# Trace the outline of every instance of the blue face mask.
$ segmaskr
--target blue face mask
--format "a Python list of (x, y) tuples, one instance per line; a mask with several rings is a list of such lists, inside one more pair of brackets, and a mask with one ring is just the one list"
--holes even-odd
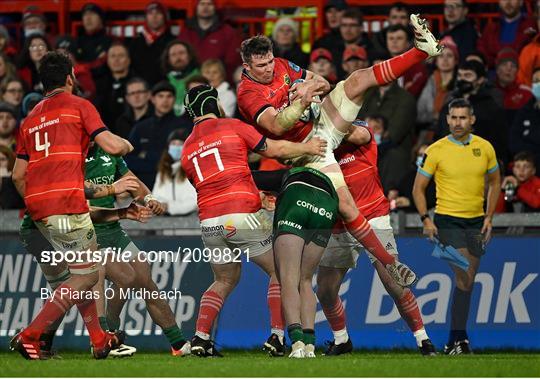
[(375, 134), (374, 133), (374, 138), (377, 145), (381, 144), (382, 140), (382, 138), (381, 134), (377, 134), (379, 133)]
[(535, 97), (537, 101), (540, 101), (540, 82), (537, 82), (532, 84), (532, 92)]
[(169, 145), (168, 152), (168, 153), (174, 161), (179, 161), (181, 158), (182, 151), (183, 149), (183, 145)]

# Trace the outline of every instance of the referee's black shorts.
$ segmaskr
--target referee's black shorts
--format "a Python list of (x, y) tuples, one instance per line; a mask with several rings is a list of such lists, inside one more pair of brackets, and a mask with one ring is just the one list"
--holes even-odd
[(439, 214), (435, 214), (434, 218), (434, 222), (438, 230), (439, 239), (443, 244), (452, 246), (457, 249), (462, 248), (467, 248), (470, 253), (477, 257), (481, 257), (485, 252), (485, 248), (483, 242), (483, 236), (481, 232), (484, 220), (484, 216), (472, 218), (463, 218)]

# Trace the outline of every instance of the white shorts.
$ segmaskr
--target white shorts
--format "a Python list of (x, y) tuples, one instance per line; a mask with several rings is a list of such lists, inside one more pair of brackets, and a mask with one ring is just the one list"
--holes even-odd
[[(287, 163), (297, 166), (305, 166), (314, 168), (319, 170), (332, 164), (338, 164), (333, 153), (336, 148), (339, 147), (346, 134), (338, 130), (335, 124), (338, 120), (326, 109), (330, 108), (335, 109), (339, 114), (340, 122), (352, 123), (356, 118), (362, 106), (354, 103), (346, 97), (344, 90), (344, 81), (340, 81), (324, 100), (320, 107), (320, 114), (318, 118), (314, 120), (314, 126), (309, 135), (305, 138), (303, 142), (307, 141), (314, 137), (318, 137), (327, 141), (327, 146), (325, 156), (319, 156), (301, 157), (294, 159)], [(331, 102), (331, 105), (324, 103)]]
[(214, 264), (225, 264), (231, 262), (229, 251), (233, 252), (234, 257), (240, 250), (250, 258), (257, 257), (269, 251), (272, 247), (273, 218), (271, 213), (262, 209), (254, 213), (246, 213), (230, 214), (207, 219), (201, 221), (202, 240), (206, 248), (211, 249), (223, 249), (222, 254), (211, 254), (210, 262)]
[[(332, 234), (328, 245), (322, 257), (319, 265), (326, 267), (347, 269), (356, 267), (356, 263), (360, 250), (365, 250), (361, 244), (348, 232), (343, 233)], [(396, 256), (398, 255), (397, 247), (392, 228), (390, 224), (390, 219), (389, 215), (372, 218), (369, 222), (376, 235), (389, 254)], [(374, 263), (376, 259), (369, 251), (366, 251), (371, 262)]]

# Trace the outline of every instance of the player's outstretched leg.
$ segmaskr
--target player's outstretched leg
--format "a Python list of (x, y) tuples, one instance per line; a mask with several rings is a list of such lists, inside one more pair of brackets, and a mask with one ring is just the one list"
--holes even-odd
[(353, 346), (347, 331), (346, 322), (346, 315), (344, 307), (339, 294), (339, 288), (348, 269), (344, 269), (320, 266), (317, 277), (317, 296), (322, 307), (324, 313), (331, 327), (334, 338), (330, 343), (324, 355), (330, 356), (339, 355), (352, 352)]

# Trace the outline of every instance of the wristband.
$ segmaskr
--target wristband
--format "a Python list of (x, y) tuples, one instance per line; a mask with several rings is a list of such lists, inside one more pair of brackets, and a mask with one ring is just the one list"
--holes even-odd
[(147, 194), (144, 198), (144, 204), (147, 205), (150, 201), (154, 200), (158, 201), (157, 200), (152, 194)]
[(426, 219), (431, 217), (428, 215), (430, 214), (423, 214), (425, 215), (421, 215), (420, 218), (422, 222)]

